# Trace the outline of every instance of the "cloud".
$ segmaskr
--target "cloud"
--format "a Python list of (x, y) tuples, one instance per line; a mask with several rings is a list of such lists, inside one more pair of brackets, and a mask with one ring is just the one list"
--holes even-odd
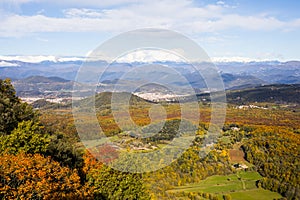
[(15, 67), (20, 66), (18, 64), (14, 63), (12, 63), (4, 61), (0, 61), (0, 67)]
[(243, 63), (251, 62), (255, 62), (270, 61), (270, 59), (256, 58), (243, 57), (239, 56), (235, 56), (229, 57), (224, 56), (222, 57), (212, 57), (211, 60), (212, 62), (217, 63), (235, 62), (245, 62)]
[(57, 61), (57, 57), (53, 56), (0, 56), (0, 60), (4, 60), (5, 62), (18, 61), (32, 63), (39, 63), (43, 61), (51, 61), (55, 62)]
[(142, 2), (144, 0), (62, 0), (64, 1), (60, 0), (2, 0), (3, 2), (3, 4), (11, 4), (18, 5), (25, 4), (30, 2), (41, 3), (51, 3), (52, 5), (67, 6), (80, 7), (84, 6), (93, 7), (109, 7), (119, 5), (117, 6), (124, 5), (125, 5)]
[(45, 13), (45, 9), (42, 9), (38, 11), (38, 12), (36, 13), (40, 15)]
[[(289, 21), (283, 21), (274, 17), (261, 14), (251, 15), (242, 15), (234, 13), (234, 9), (226, 7), (224, 2), (220, 0), (217, 4), (202, 6), (197, 6), (191, 1), (187, 0), (181, 1), (177, 0), (151, 1), (140, 1), (128, 0), (123, 3), (120, 1), (114, 1), (110, 4), (120, 4), (121, 6), (103, 9), (71, 8), (62, 10), (64, 17), (50, 17), (40, 14), (29, 16), (14, 14), (3, 16), (0, 25), (0, 36), (5, 37), (13, 37), (42, 32), (121, 32), (139, 28), (151, 27), (171, 29), (185, 33), (197, 34), (202, 33), (214, 33), (225, 30), (234, 29), (239, 29), (255, 31), (272, 31), (276, 30), (291, 31), (300, 28), (300, 19), (296, 19)], [(109, 1), (88, 0), (84, 1), (75, 0), (73, 6), (77, 3), (84, 2), (91, 5), (100, 2), (104, 5), (109, 5)], [(71, 1), (53, 1), (58, 4), (61, 2), (67, 3)], [(19, 3), (30, 1), (30, 0), (18, 0)]]
[(220, 5), (225, 5), (225, 2), (223, 1), (217, 1), (217, 3), (215, 4)]
[(23, 4), (36, 1), (38, 0), (2, 0), (2, 3), (5, 4)]
[(137, 51), (131, 52), (125, 55), (124, 55), (116, 60), (118, 62), (151, 62), (160, 61), (162, 62), (167, 61), (184, 62), (184, 60), (182, 58), (171, 52), (167, 52), (162, 50), (141, 50)]
[(37, 37), (36, 40), (40, 41), (41, 42), (49, 42), (49, 40), (44, 38)]
[(67, 9), (63, 11), (63, 12), (67, 18), (98, 18), (103, 17), (103, 13), (100, 11), (92, 9), (83, 9), (73, 8), (71, 9)]
[(20, 66), (16, 63), (12, 63), (15, 61), (25, 62), (30, 63), (39, 63), (44, 61), (59, 62), (78, 61), (84, 61), (85, 58), (83, 57), (60, 57), (49, 55), (46, 56), (42, 55), (37, 55), (33, 56), (0, 56), (0, 66), (4, 67), (5, 66)]
[[(158, 61), (162, 62), (166, 61), (177, 62), (186, 62), (182, 58), (173, 53), (159, 50), (141, 50), (137, 51), (131, 52), (116, 59), (116, 62), (129, 62), (127, 63), (134, 62), (153, 62)], [(21, 65), (13, 62), (17, 61), (31, 63), (38, 63), (46, 61), (55, 62), (83, 61), (84, 62), (86, 58), (84, 57), (64, 57), (50, 56), (40, 56), (0, 56), (0, 67), (17, 67)], [(268, 53), (270, 54), (264, 55), (260, 54), (259, 56), (250, 58), (251, 57), (233, 56), (211, 57), (211, 61), (216, 63), (233, 62), (259, 62), (277, 60), (284, 62), (289, 60), (284, 58), (281, 54)], [(95, 59), (88, 59), (91, 61), (98, 61), (99, 58)]]
[(229, 14), (221, 17), (220, 19), (216, 20), (211, 20), (207, 22), (203, 21), (196, 21), (195, 24), (196, 22), (195, 28), (199, 27), (203, 32), (205, 30), (213, 32), (214, 31), (224, 30), (232, 28), (238, 28), (246, 30), (268, 31), (277, 30), (290, 26), (288, 22), (284, 22), (277, 19), (273, 17), (257, 16), (243, 16), (235, 14)]

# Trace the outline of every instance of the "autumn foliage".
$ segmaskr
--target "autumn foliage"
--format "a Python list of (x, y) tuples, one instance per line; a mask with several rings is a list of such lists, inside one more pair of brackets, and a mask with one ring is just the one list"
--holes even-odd
[(0, 157), (0, 198), (3, 199), (72, 199), (70, 198), (79, 199), (85, 199), (89, 198), (89, 192), (81, 185), (79, 176), (76, 170), (72, 170), (66, 167), (61, 167), (59, 163), (54, 161), (49, 157), (46, 158), (41, 155), (37, 154), (28, 155), (22, 153), (15, 155), (5, 154)]
[[(297, 110), (292, 111), (287, 108), (273, 109), (238, 109), (229, 105), (227, 114), (226, 123), (223, 128), (211, 126), (219, 134), (218, 138), (208, 132), (211, 110), (209, 106), (199, 105), (201, 110), (200, 123), (196, 121), (189, 123), (180, 118), (180, 107), (176, 104), (165, 104), (167, 119), (162, 128), (158, 130), (162, 122), (156, 121), (145, 128), (150, 122), (149, 113), (150, 103), (136, 98), (130, 108), (131, 119), (140, 127), (137, 134), (131, 131), (122, 131), (116, 122), (109, 106), (101, 104), (109, 101), (98, 101), (97, 119), (108, 140), (120, 141), (124, 146), (115, 145), (111, 142), (93, 145), (85, 152), (83, 146), (79, 141), (71, 110), (44, 110), (37, 113), (29, 105), (24, 103), (15, 95), (15, 91), (9, 80), (0, 80), (0, 199), (129, 199), (203, 199), (218, 199), (217, 195), (203, 192), (184, 192), (172, 195), (167, 192), (175, 187), (196, 183), (212, 175), (225, 175), (236, 173), (239, 169), (235, 169), (233, 162), (248, 162), (248, 170), (257, 170), (263, 178), (255, 182), (257, 186), (277, 192), (289, 199), (300, 199), (299, 176), (300, 128), (299, 124), (300, 116)], [(158, 148), (166, 147), (169, 141), (183, 135), (179, 130), (179, 124), (184, 130), (188, 130), (195, 138), (191, 144), (176, 160), (172, 158), (154, 156), (150, 159), (132, 159), (132, 155), (126, 152), (139, 153), (132, 150), (130, 145), (132, 141), (142, 147), (149, 145), (142, 152), (152, 151), (152, 146)], [(159, 165), (166, 166), (158, 170), (142, 174), (117, 171), (111, 167), (124, 163), (129, 171), (137, 166), (149, 169), (149, 163), (159, 158)], [(94, 135), (87, 131), (85, 136), (93, 143), (92, 139), (99, 140), (98, 135)], [(213, 150), (203, 151), (204, 141), (208, 147), (213, 146)], [(176, 148), (165, 148), (166, 152), (175, 152)], [(231, 199), (231, 195), (223, 194), (222, 199)], [(157, 133), (149, 137), (140, 137), (149, 133)], [(86, 129), (91, 128), (89, 123), (84, 123)], [(125, 130), (130, 130), (124, 119)], [(118, 113), (122, 116), (122, 108)]]

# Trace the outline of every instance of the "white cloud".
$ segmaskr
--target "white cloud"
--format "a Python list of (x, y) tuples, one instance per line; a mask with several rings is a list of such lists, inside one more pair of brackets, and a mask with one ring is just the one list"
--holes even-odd
[(17, 61), (31, 63), (39, 63), (44, 61), (59, 62), (78, 61), (83, 61), (86, 59), (83, 57), (60, 57), (48, 55), (48, 56), (39, 55), (31, 56), (27, 56), (23, 55), (25, 56), (0, 56), (0, 61), (1, 59), (0, 66), (19, 66), (19, 65), (15, 63), (10, 63), (13, 61)]
[(173, 53), (164, 51), (162, 50), (140, 50), (132, 52), (131, 52), (125, 55), (124, 55), (116, 60), (118, 62), (149, 62), (162, 61), (160, 62), (169, 61), (180, 62), (184, 62), (185, 60)]
[(223, 1), (219, 1), (215, 4), (220, 5), (225, 5), (225, 2)]
[(44, 38), (37, 37), (36, 40), (40, 41), (41, 42), (49, 42), (49, 40)]
[[(211, 33), (236, 28), (257, 31), (272, 31), (276, 30), (289, 31), (300, 28), (300, 19), (288, 21), (283, 21), (271, 16), (261, 14), (245, 16), (233, 13), (235, 10), (224, 6), (225, 2), (221, 1), (214, 5), (208, 5), (200, 7), (195, 6), (192, 1), (187, 0), (181, 1), (177, 0), (151, 1), (140, 1), (128, 0), (123, 3), (120, 1), (111, 2), (111, 4), (122, 4), (122, 6), (115, 7), (108, 9), (85, 9), (73, 8), (63, 10), (65, 17), (49, 17), (40, 14), (32, 16), (25, 16), (15, 14), (4, 16), (0, 23), (0, 36), (10, 37), (39, 32), (117, 32), (121, 32), (139, 28), (151, 27), (171, 29), (185, 33)], [(102, 2), (102, 4), (109, 4), (108, 0), (103, 1), (89, 0), (83, 1), (75, 0), (73, 6), (77, 3), (83, 2), (87, 4), (97, 4), (97, 2)], [(56, 3), (63, 2), (67, 3), (71, 1), (53, 1)], [(18, 0), (18, 2), (30, 1), (28, 0)]]
[(244, 63), (251, 62), (261, 62), (272, 61), (276, 61), (285, 62), (290, 60), (288, 59), (283, 59), (285, 58), (281, 55), (277, 55), (266, 53), (268, 54), (262, 55), (261, 55), (254, 57), (233, 56), (212, 57), (211, 60), (212, 62), (217, 63), (235, 62), (240, 62)]
[(1, 1), (2, 4), (11, 5), (18, 5), (25, 4), (30, 2), (41, 3), (50, 3), (53, 5), (72, 6), (80, 6), (99, 7), (106, 7), (119, 5), (123, 5), (141, 2), (141, 0), (62, 0), (64, 1), (60, 0), (1, 0), (2, 2)]
[(23, 4), (36, 1), (38, 0), (2, 0), (2, 3), (5, 4)]
[(103, 13), (101, 11), (92, 9), (83, 9), (73, 8), (71, 9), (67, 9), (63, 11), (66, 17), (71, 18), (98, 18), (103, 17)]
[(247, 57), (240, 57), (238, 56), (228, 57), (222, 56), (224, 57), (212, 57), (211, 60), (213, 62), (219, 63), (226, 62), (247, 62), (256, 61), (260, 61), (260, 60)]
[[(116, 59), (116, 62), (152, 62), (159, 61), (163, 62), (165, 61), (182, 62), (186, 61), (178, 55), (177, 57), (177, 52), (181, 50), (176, 50), (176, 53), (160, 50), (140, 50), (132, 52), (125, 55), (123, 55)], [(47, 56), (38, 55), (34, 56), (0, 56), (0, 67), (18, 67), (19, 65), (13, 62), (17, 61), (31, 63), (39, 63), (45, 61), (58, 62), (81, 61), (85, 61), (87, 57), (67, 57)], [(289, 60), (285, 58), (280, 54), (269, 53), (265, 55), (261, 54), (255, 57), (231, 56), (213, 57), (209, 60), (216, 63), (233, 62), (255, 62), (272, 61), (276, 60), (284, 62)], [(92, 59), (88, 58), (89, 61), (97, 61), (102, 59), (98, 58)]]
[(20, 66), (18, 64), (14, 63), (12, 63), (4, 61), (0, 61), (0, 67), (15, 67)]
[(46, 10), (42, 9), (38, 11), (37, 14), (41, 15), (45, 13), (45, 11)]
[(0, 60), (9, 61), (7, 62), (14, 61), (18, 61), (32, 63), (39, 63), (43, 61), (53, 61), (53, 62), (57, 61), (57, 57), (53, 56), (0, 56)]

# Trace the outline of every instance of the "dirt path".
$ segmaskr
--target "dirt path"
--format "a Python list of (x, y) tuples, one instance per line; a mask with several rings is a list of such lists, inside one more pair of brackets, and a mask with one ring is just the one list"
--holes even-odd
[(241, 181), (243, 189), (246, 190), (246, 188), (244, 180), (237, 174), (238, 179)]

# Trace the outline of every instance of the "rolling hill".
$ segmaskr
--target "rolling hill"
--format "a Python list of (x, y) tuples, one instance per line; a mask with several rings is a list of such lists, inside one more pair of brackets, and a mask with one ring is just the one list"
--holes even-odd
[[(300, 84), (275, 84), (271, 85), (265, 85), (239, 89), (231, 90), (227, 90), (226, 92), (227, 102), (230, 103), (241, 104), (253, 102), (260, 102), (283, 103), (295, 103), (299, 104), (300, 102)], [(206, 94), (198, 94), (197, 96), (200, 101), (205, 99), (208, 100), (210, 99), (210, 94), (204, 93)]]

